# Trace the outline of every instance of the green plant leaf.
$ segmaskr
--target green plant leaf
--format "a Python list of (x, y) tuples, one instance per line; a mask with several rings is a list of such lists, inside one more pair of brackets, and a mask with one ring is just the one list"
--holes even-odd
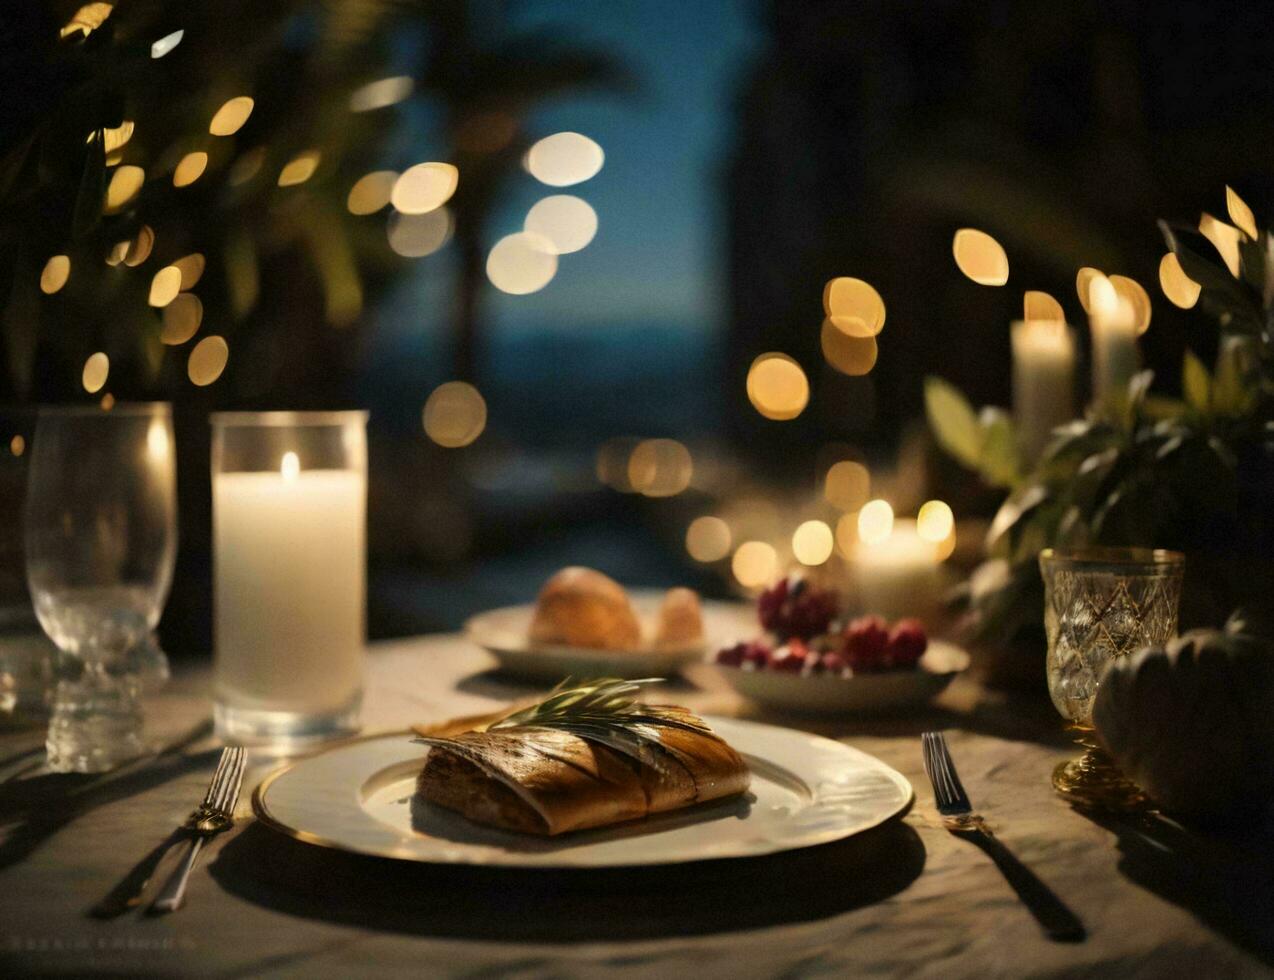
[(925, 403), (927, 417), (931, 428), (940, 446), (954, 458), (970, 469), (978, 469), (981, 463), (983, 444), (983, 430), (973, 409), (960, 391), (947, 381), (936, 377), (928, 377), (925, 382)]
[(997, 512), (987, 532), (986, 548), (989, 553), (995, 549), (999, 541), (1024, 517), (1048, 499), (1049, 491), (1045, 485), (1037, 483), (1026, 486), (1010, 495)]
[(1248, 378), (1257, 373), (1249, 337), (1228, 337), (1223, 339), (1219, 350), (1211, 394), (1211, 408), (1213, 413), (1221, 417), (1238, 418), (1245, 416), (1252, 408), (1255, 401), (1255, 391), (1248, 385)]
[(1200, 415), (1206, 416), (1210, 413), (1211, 403), (1211, 380), (1205, 365), (1188, 349), (1184, 356), (1182, 386), (1186, 403)]
[(1014, 427), (1010, 415), (1001, 408), (987, 407), (982, 410), (979, 420), (982, 428), (982, 448), (979, 470), (984, 481), (992, 486), (1009, 488), (1013, 486), (1019, 478), (1020, 464)]

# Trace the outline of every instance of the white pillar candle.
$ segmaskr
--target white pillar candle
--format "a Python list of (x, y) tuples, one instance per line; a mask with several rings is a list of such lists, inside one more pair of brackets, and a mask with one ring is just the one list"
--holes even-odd
[(287, 452), (274, 472), (220, 472), (213, 475), (216, 636), (216, 686), (218, 699), (251, 710), (315, 713), (340, 710), (360, 696), (364, 647), (366, 474), (344, 470), (304, 470), (296, 453)]
[(896, 520), (889, 536), (882, 541), (872, 544), (860, 541), (854, 549), (853, 566), (859, 606), (863, 613), (880, 615), (890, 620), (911, 616), (924, 619), (936, 615), (940, 608), (942, 583), (936, 545), (919, 537), (914, 520)]
[(1014, 418), (1019, 447), (1028, 461), (1033, 461), (1048, 441), (1053, 429), (1074, 418), (1074, 383), (1075, 351), (1074, 340), (1066, 324), (1060, 321), (1026, 320), (1013, 323), (1011, 330)]
[(1090, 326), (1092, 335), (1093, 403), (1100, 405), (1117, 393), (1125, 391), (1129, 382), (1140, 366), (1136, 338), (1136, 311), (1130, 302), (1116, 291), (1110, 280), (1103, 276), (1094, 277), (1089, 289)]

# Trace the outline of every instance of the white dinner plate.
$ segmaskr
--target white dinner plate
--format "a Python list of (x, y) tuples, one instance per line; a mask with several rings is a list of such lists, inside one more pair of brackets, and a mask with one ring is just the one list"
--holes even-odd
[[(504, 670), (523, 677), (555, 683), (566, 677), (618, 677), (622, 678), (667, 677), (677, 674), (687, 664), (703, 660), (706, 653), (733, 641), (736, 636), (757, 632), (756, 611), (749, 605), (706, 601), (702, 605), (704, 640), (676, 648), (645, 648), (618, 651), (533, 643), (527, 637), (535, 609), (533, 604), (501, 608), (478, 614), (465, 623), (467, 638), (492, 654)], [(663, 595), (659, 592), (640, 590), (631, 593), (631, 600), (645, 633), (649, 633)]]
[(834, 841), (869, 829), (904, 811), (912, 800), (912, 788), (906, 778), (874, 757), (837, 742), (803, 732), (739, 720), (711, 718), (709, 724), (745, 757), (753, 775), (750, 790), (744, 795), (617, 825), (544, 838), (484, 827), (415, 797), (414, 785), (428, 751), (405, 732), (359, 739), (299, 762), (268, 777), (253, 795), (253, 809), (262, 823), (302, 841), (363, 854), (430, 863), (541, 868), (625, 867), (762, 855)]
[(971, 658), (964, 650), (946, 641), (931, 640), (917, 669), (860, 674), (848, 678), (817, 674), (806, 676), (769, 670), (753, 670), (714, 664), (715, 669), (735, 690), (763, 706), (787, 711), (816, 714), (837, 714), (892, 710), (924, 703), (943, 691), (959, 673), (968, 667)]

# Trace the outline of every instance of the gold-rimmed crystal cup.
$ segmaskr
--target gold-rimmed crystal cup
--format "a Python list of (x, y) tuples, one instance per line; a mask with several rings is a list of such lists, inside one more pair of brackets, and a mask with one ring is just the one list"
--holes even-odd
[(1088, 548), (1080, 549), (1045, 549), (1038, 557), (1045, 590), (1045, 625), (1048, 643), (1047, 676), (1051, 699), (1085, 750), (1082, 756), (1059, 765), (1053, 773), (1053, 787), (1069, 801), (1092, 808), (1124, 808), (1137, 805), (1143, 798), (1139, 789), (1123, 776), (1095, 739), (1092, 723), (1092, 709), (1102, 674), (1109, 664), (1144, 647), (1164, 644), (1177, 634), (1178, 610), (1185, 559), (1179, 552), (1144, 548)]

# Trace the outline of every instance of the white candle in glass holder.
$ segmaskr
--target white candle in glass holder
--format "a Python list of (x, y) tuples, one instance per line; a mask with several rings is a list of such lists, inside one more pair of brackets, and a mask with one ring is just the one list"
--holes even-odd
[(1120, 296), (1111, 282), (1104, 276), (1095, 276), (1089, 287), (1090, 324), (1092, 339), (1092, 367), (1093, 403), (1102, 404), (1116, 393), (1124, 391), (1140, 365), (1136, 339), (1136, 311), (1127, 298)]
[(926, 618), (934, 616), (940, 607), (942, 582), (936, 546), (918, 536), (915, 520), (896, 520), (888, 537), (876, 543), (858, 542), (853, 554), (853, 568), (859, 607), (863, 613), (880, 615), (890, 620), (911, 616)]
[(1074, 418), (1074, 387), (1075, 347), (1073, 337), (1065, 322), (1046, 320), (1015, 321), (1011, 328), (1014, 419), (1019, 447), (1028, 461), (1032, 461), (1048, 441), (1053, 429)]
[(337, 711), (358, 698), (362, 683), (364, 636), (366, 476), (362, 472), (346, 470), (304, 470), (297, 453), (286, 452), (277, 471), (214, 473), (217, 697), (246, 709), (302, 713)]

